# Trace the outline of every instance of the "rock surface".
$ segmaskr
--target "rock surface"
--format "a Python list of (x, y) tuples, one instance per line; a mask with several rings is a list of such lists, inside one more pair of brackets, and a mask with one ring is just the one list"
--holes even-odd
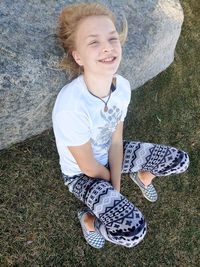
[[(57, 64), (63, 53), (58, 44), (55, 33), (57, 16), (64, 5), (82, 1), (46, 0), (1, 0), (0, 7), (0, 83), (0, 149), (6, 148), (11, 144), (24, 140), (27, 138), (38, 134), (52, 126), (51, 119), (51, 112), (57, 94), (63, 85), (67, 83), (67, 77), (64, 72), (58, 69)], [(112, 9), (119, 16), (119, 21), (123, 19), (124, 13), (128, 21), (129, 27), (128, 41), (124, 47), (124, 57), (119, 72), (131, 81), (132, 89), (139, 87), (165, 69), (171, 64), (174, 58), (174, 51), (180, 33), (183, 20), (183, 14), (182, 9), (178, 0), (150, 0), (146, 1), (136, 0), (123, 0), (112, 1), (99, 1)]]

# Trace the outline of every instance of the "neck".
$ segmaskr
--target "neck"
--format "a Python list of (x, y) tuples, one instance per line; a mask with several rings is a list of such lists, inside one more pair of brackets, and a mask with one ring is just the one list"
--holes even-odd
[(84, 73), (83, 78), (84, 76), (84, 80), (89, 91), (96, 96), (102, 98), (108, 96), (110, 93), (110, 89), (113, 78), (113, 75), (107, 76), (98, 76), (90, 75), (86, 73)]

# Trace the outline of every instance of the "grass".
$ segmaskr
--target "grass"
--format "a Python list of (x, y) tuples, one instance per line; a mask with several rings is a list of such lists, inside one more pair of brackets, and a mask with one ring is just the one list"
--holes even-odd
[(157, 179), (155, 184), (159, 194), (159, 201), (154, 204), (148, 203), (127, 176), (123, 176), (122, 187), (122, 192), (144, 212), (149, 225), (148, 233), (144, 241), (137, 248), (129, 249), (106, 243), (106, 247), (99, 251), (87, 246), (83, 238), (76, 214), (81, 205), (68, 191), (61, 180), (57, 154), (52, 130), (47, 131), (41, 135), (19, 144), (13, 145), (9, 149), (1, 151), (0, 164), (1, 190), (1, 227), (0, 266), (35, 266), (80, 266), (145, 267), (163, 267), (167, 266), (190, 267), (200, 266), (200, 241), (199, 218), (200, 212), (199, 201), (200, 151), (200, 80), (199, 31), (200, 19), (199, 15), (200, 5), (198, 1), (181, 1), (184, 9), (185, 19), (183, 30), (176, 49), (176, 55), (174, 63), (165, 71), (139, 89), (132, 92), (132, 99), (125, 127), (125, 138), (130, 139), (169, 144), (183, 149), (189, 152), (191, 163), (187, 174)]

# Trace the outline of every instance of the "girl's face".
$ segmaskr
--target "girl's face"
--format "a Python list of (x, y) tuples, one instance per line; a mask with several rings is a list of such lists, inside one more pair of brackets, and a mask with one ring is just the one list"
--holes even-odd
[(86, 18), (81, 22), (79, 26), (76, 34), (76, 38), (75, 42), (76, 48), (72, 53), (75, 60), (81, 67), (82, 65), (85, 73), (100, 75), (111, 75), (115, 74), (120, 64), (122, 51), (119, 36), (113, 23), (109, 17), (105, 16), (91, 16)]

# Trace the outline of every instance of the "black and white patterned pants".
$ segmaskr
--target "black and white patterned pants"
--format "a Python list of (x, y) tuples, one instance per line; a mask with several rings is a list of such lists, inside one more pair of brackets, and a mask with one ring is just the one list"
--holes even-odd
[[(77, 175), (70, 177), (63, 174), (64, 180), (70, 191), (80, 200), (92, 210), (96, 217), (95, 224), (95, 229), (98, 231), (110, 242), (128, 247), (133, 247), (139, 243), (145, 236), (147, 228), (144, 216), (138, 208), (112, 187), (111, 183), (101, 179), (93, 178), (89, 177), (84, 174)], [(147, 171), (157, 176), (164, 176), (172, 174), (176, 174), (184, 172), (188, 168), (189, 162), (189, 157), (185, 152), (169, 146), (131, 141), (124, 141), (124, 156), (122, 169), (122, 173), (128, 173), (140, 171)]]

